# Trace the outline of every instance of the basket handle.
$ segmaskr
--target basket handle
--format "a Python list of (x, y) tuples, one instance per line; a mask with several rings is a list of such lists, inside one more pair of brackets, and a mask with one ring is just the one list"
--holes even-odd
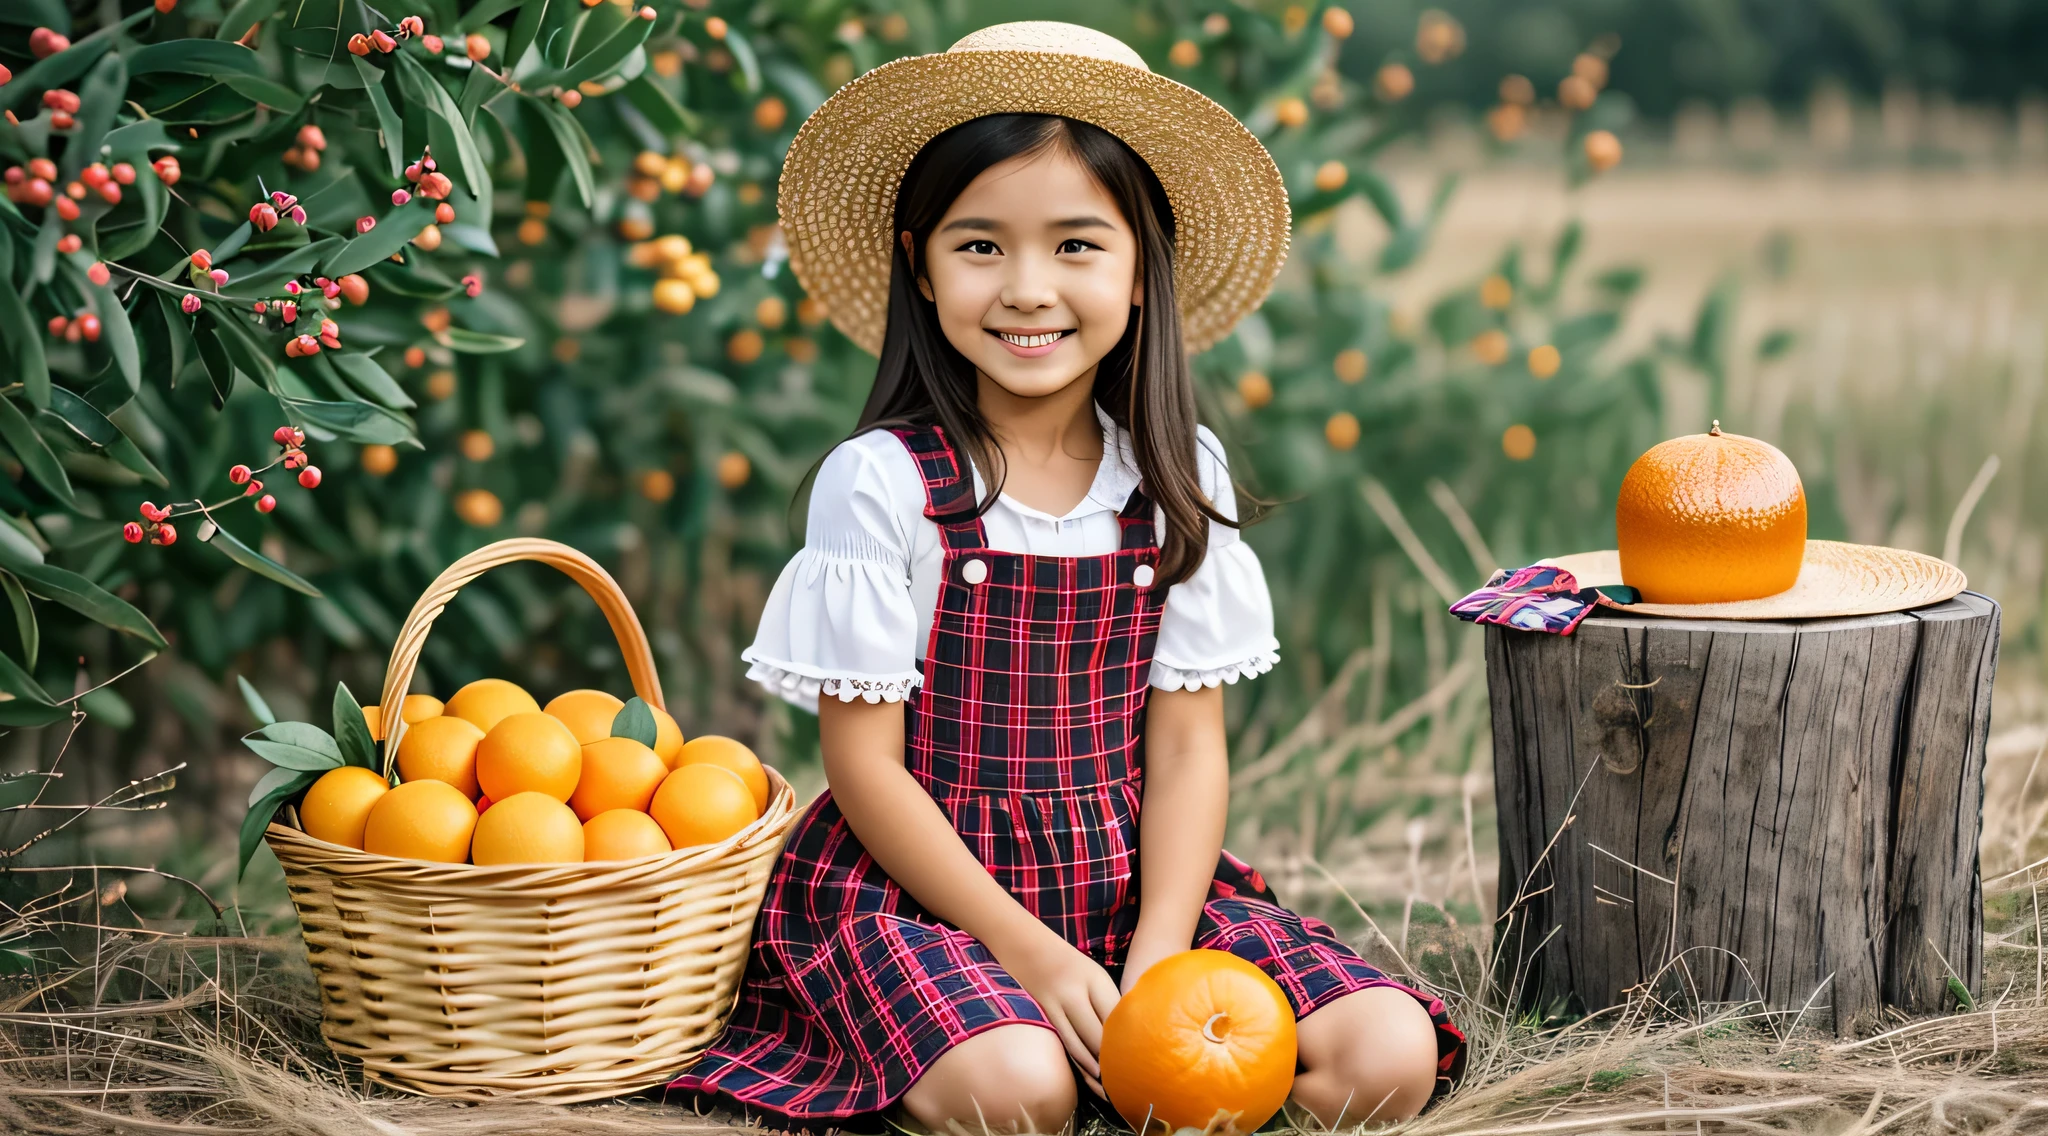
[(448, 566), (416, 601), (394, 641), (380, 698), (386, 725), (384, 772), (388, 779), (405, 725), (402, 714), (388, 709), (401, 706), (432, 624), (462, 588), (490, 569), (523, 560), (538, 561), (559, 569), (585, 589), (603, 611), (618, 642), (636, 694), (657, 709), (666, 710), (648, 638), (623, 591), (605, 569), (586, 554), (558, 542), (537, 538), (512, 538), (494, 542), (473, 551)]

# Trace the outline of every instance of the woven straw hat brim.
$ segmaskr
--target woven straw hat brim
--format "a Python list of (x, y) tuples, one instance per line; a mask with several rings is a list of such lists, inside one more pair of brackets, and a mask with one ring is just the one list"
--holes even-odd
[[(1821, 540), (1807, 540), (1798, 582), (1785, 592), (1748, 601), (1701, 604), (1637, 603), (1620, 609), (1628, 613), (1696, 619), (1761, 620), (1836, 618), (1907, 610), (1950, 599), (1966, 589), (1967, 579), (1960, 569), (1937, 558), (1908, 550)], [(1582, 588), (1623, 583), (1618, 551), (1612, 549), (1547, 558), (1540, 562), (1569, 570)]]
[(906, 58), (882, 66), (846, 84), (808, 118), (791, 144), (778, 186), (779, 213), (792, 268), (807, 292), (824, 302), (833, 323), (864, 350), (879, 355), (885, 327), (895, 199), (903, 175), (920, 148), (947, 129), (983, 115), (1042, 112), (1087, 121), (1119, 137), (1150, 165), (1171, 203), (1175, 225), (1175, 284), (1188, 349), (1196, 353), (1216, 343), (1264, 300), (1287, 255), (1291, 218), (1283, 179), (1263, 144), (1228, 111), (1188, 86), (1127, 64), (1083, 55), (1014, 49), (953, 51)]

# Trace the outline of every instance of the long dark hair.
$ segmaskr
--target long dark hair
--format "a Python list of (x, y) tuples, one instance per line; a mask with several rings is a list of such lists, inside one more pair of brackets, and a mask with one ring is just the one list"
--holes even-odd
[[(1004, 161), (1058, 147), (1075, 158), (1112, 197), (1136, 235), (1144, 303), (1133, 307), (1129, 328), (1097, 366), (1093, 398), (1130, 438), (1144, 490), (1164, 514), (1157, 587), (1175, 584), (1193, 573), (1207, 554), (1209, 520), (1234, 525), (1203, 494), (1197, 464), (1197, 408), (1173, 285), (1174, 220), (1168, 197), (1148, 165), (1121, 140), (1093, 124), (1050, 114), (1001, 114), (975, 118), (936, 136), (918, 152), (904, 175), (895, 203), (887, 319), (876, 379), (854, 433), (894, 424), (938, 424), (984, 475), (989, 495), (975, 504), (977, 517), (992, 505), (1006, 478), (1000, 449), (979, 407), (976, 369), (944, 336), (933, 304), (918, 291), (914, 264), (922, 264), (927, 240), (957, 196), (982, 172)], [(899, 239), (904, 231), (912, 233), (916, 262)]]

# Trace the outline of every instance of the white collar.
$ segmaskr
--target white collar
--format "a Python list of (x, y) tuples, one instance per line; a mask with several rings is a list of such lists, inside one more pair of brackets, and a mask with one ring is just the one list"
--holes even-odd
[[(1120, 512), (1141, 480), (1130, 438), (1097, 403), (1094, 407), (1104, 442), (1102, 458), (1087, 493), (1066, 515), (1057, 517), (1026, 505), (1005, 494), (1000, 499), (1013, 509), (1023, 513), (1056, 521), (1076, 519), (1103, 511)], [(986, 492), (986, 485), (977, 469), (974, 476), (977, 497)]]

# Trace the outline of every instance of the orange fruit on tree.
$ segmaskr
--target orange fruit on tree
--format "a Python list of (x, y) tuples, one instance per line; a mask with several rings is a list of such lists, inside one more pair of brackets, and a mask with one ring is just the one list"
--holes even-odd
[(585, 745), (610, 736), (613, 721), (624, 705), (623, 701), (607, 692), (593, 689), (580, 689), (566, 692), (555, 697), (544, 707), (544, 711), (568, 725), (580, 744)]
[(676, 767), (662, 782), (647, 810), (658, 823), (675, 848), (717, 843), (735, 834), (760, 816), (752, 792), (738, 775), (720, 766), (698, 763)]
[(470, 860), (476, 865), (580, 863), (586, 854), (582, 823), (564, 802), (543, 792), (519, 792), (495, 803), (476, 821)]
[(403, 783), (382, 795), (370, 809), (364, 829), (363, 850), (377, 855), (460, 864), (468, 859), (472, 834), (479, 818), (469, 798), (447, 782), (428, 779)]
[(356, 849), (364, 847), (364, 831), (371, 808), (391, 789), (384, 777), (375, 771), (358, 766), (342, 766), (325, 772), (307, 791), (299, 807), (300, 821), (305, 832), (314, 838)]
[(672, 769), (676, 763), (676, 756), (684, 744), (684, 736), (674, 718), (661, 708), (649, 706), (656, 721), (657, 734), (653, 749)]
[(576, 789), (582, 768), (582, 750), (568, 726), (555, 717), (537, 710), (509, 715), (490, 729), (477, 746), (476, 769), (479, 786), (501, 807), (511, 797), (519, 792), (538, 791), (565, 803)]
[(468, 720), (460, 717), (438, 716), (409, 726), (399, 741), (397, 763), (402, 782), (438, 780), (454, 786), (471, 800), (478, 794), (477, 759), (479, 744), (487, 733)]
[(674, 763), (676, 768), (699, 763), (710, 764), (724, 768), (739, 776), (753, 794), (757, 813), (765, 811), (769, 793), (769, 783), (762, 764), (750, 748), (732, 738), (714, 735), (702, 735), (682, 745)]
[(506, 680), (487, 678), (474, 681), (461, 688), (447, 702), (443, 713), (449, 716), (467, 719), (487, 732), (504, 718), (514, 714), (540, 711), (540, 706), (527, 691)]
[(1291, 1091), (1297, 1058), (1296, 1017), (1282, 989), (1258, 967), (1235, 955), (1217, 950), (1190, 950), (1156, 962), (1111, 1011), (1102, 1028), (1100, 1060), (1101, 1082), (1114, 1108), (1132, 1127), (1161, 1126), (1169, 1133), (1184, 1128), (1207, 1129), (1222, 1111), (1237, 1132), (1254, 1132), (1279, 1110)]
[(652, 749), (631, 737), (604, 737), (583, 746), (580, 778), (567, 803), (581, 820), (587, 821), (602, 813), (616, 809), (645, 810), (670, 771)]
[(673, 851), (670, 842), (659, 824), (648, 814), (639, 810), (620, 808), (600, 813), (583, 822), (585, 861), (626, 860)]
[(1665, 440), (1639, 457), (1625, 474), (1616, 506), (1617, 544), (1623, 582), (1638, 589), (1646, 602), (1687, 604), (1740, 601), (1772, 595), (1790, 589), (1798, 579), (1807, 535), (1807, 506), (1798, 472), (1786, 455), (1765, 441), (1720, 431), (1718, 420), (1710, 432)]

